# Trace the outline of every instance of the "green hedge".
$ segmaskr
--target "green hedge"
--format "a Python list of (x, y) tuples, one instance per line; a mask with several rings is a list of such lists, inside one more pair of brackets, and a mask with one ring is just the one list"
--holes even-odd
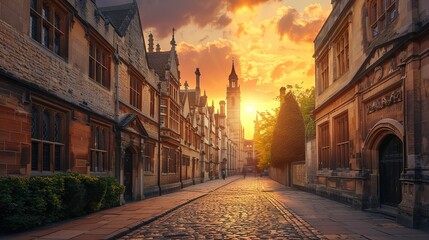
[(115, 178), (111, 177), (99, 177), (87, 176), (76, 174), (63, 174), (44, 177), (0, 177), (0, 232), (8, 232), (27, 229), (41, 225), (72, 217), (80, 216), (97, 211), (119, 205), (120, 195), (124, 190), (124, 186), (121, 186)]

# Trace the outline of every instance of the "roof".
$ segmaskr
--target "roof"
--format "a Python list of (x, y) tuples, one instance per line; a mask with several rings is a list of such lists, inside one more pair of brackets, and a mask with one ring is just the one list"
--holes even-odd
[[(154, 69), (156, 73), (160, 76), (160, 79), (165, 79), (165, 74), (166, 66), (169, 62), (170, 55), (170, 51), (163, 51), (161, 52), (157, 52), (147, 53), (148, 63), (150, 67)], [(170, 68), (169, 66), (168, 69)]]
[(135, 2), (131, 3), (125, 4), (106, 7), (100, 8), (99, 9), (103, 14), (112, 24), (115, 29), (122, 38), (125, 34), (132, 19), (136, 13), (138, 8)]
[(232, 62), (232, 67), (231, 72), (229, 76), (229, 80), (238, 80), (238, 77), (235, 71), (234, 62)]
[[(118, 125), (120, 129), (125, 130), (125, 129), (131, 132), (145, 136), (149, 136), (144, 126), (141, 122), (137, 115), (128, 113), (124, 115), (119, 122)], [(131, 127), (131, 123), (135, 120), (137, 129)]]

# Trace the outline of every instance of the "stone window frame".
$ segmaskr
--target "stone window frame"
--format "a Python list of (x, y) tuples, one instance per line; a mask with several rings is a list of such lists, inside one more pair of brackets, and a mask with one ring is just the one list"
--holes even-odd
[(69, 20), (71, 13), (59, 1), (45, 0), (30, 0), (29, 36), (54, 53), (64, 59), (66, 59), (68, 52), (68, 44)]
[(162, 157), (162, 174), (166, 175), (167, 174), (177, 174), (177, 167), (178, 153), (174, 148), (164, 147), (163, 146)]
[(112, 50), (102, 40), (90, 32), (88, 39), (88, 73), (89, 78), (109, 90), (110, 90), (111, 84), (111, 72)]
[(370, 29), (371, 33), (371, 37), (375, 38), (387, 28), (387, 26), (394, 22), (397, 19), (398, 13), (397, 9), (398, 5), (398, 0), (371, 0), (368, 5), (368, 12)]
[(109, 151), (110, 147), (110, 127), (100, 122), (92, 120), (90, 126), (91, 124), (91, 139), (89, 151), (90, 153), (90, 160), (89, 164), (91, 173), (106, 173), (110, 171)]
[(145, 143), (145, 146), (143, 154), (144, 162), (144, 171), (147, 173), (154, 173), (154, 159), (155, 143), (151, 141), (149, 141)]
[(349, 135), (349, 125), (348, 112), (346, 111), (334, 117), (334, 136), (333, 141), (334, 139), (335, 153), (335, 161), (332, 168), (349, 168), (349, 142), (350, 144)]
[(320, 94), (324, 92), (329, 86), (329, 52), (327, 49), (319, 58), (317, 62), (317, 73), (319, 86), (318, 87), (318, 93)]
[(170, 101), (169, 108), (169, 122), (168, 127), (172, 130), (177, 133), (179, 133), (180, 127), (180, 108), (174, 103)]
[(329, 130), (330, 130), (329, 126), (329, 122), (326, 122), (318, 126), (319, 132), (319, 169), (327, 168), (331, 165), (330, 162), (330, 134)]
[(349, 29), (349, 25), (347, 22), (341, 29), (337, 36), (333, 42), (334, 56), (334, 67), (333, 71), (335, 74), (334, 81), (344, 75), (350, 68), (350, 46)]
[(66, 154), (68, 149), (67, 142), (67, 126), (68, 112), (60, 107), (48, 105), (46, 104), (37, 102), (32, 104), (32, 114), (31, 137), (32, 144), (31, 145), (31, 168), (32, 172), (46, 172), (44, 173), (65, 172), (67, 169)]
[(140, 110), (142, 110), (142, 97), (143, 81), (138, 78), (137, 76), (133, 75), (131, 75), (130, 80), (130, 84), (129, 101), (132, 106)]
[(155, 91), (152, 89), (148, 90), (150, 91), (150, 117), (154, 118), (155, 114)]
[(168, 161), (168, 173), (171, 174), (176, 174), (177, 172), (177, 166), (178, 166), (177, 162), (179, 155), (177, 151), (173, 148), (171, 148), (169, 152)]

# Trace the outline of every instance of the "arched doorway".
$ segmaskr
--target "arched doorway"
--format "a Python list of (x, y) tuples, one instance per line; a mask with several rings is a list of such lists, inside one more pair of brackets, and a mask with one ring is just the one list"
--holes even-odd
[(132, 193), (133, 185), (132, 187), (133, 173), (133, 155), (129, 148), (128, 147), (125, 151), (124, 160), (124, 181), (125, 191), (124, 196), (125, 200), (131, 200), (132, 198)]
[(396, 207), (401, 201), (401, 189), (400, 176), (403, 169), (403, 145), (401, 140), (394, 135), (390, 134), (384, 137), (379, 146), (379, 172), (380, 180), (379, 184), (380, 194), (380, 203)]

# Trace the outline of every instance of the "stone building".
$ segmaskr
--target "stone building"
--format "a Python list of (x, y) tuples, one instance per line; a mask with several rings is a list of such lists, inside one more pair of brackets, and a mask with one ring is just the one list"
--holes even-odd
[(168, 192), (181, 188), (180, 179), (181, 162), (180, 158), (181, 150), (181, 113), (180, 90), (180, 79), (179, 62), (176, 50), (176, 42), (174, 36), (174, 28), (170, 43), (171, 47), (169, 51), (161, 51), (158, 44), (156, 51), (153, 51), (153, 35), (149, 35), (149, 43), (147, 57), (149, 62), (149, 66), (154, 69), (160, 79), (160, 92), (161, 96), (160, 111), (160, 138), (161, 144), (159, 152), (160, 160), (160, 171), (159, 176), (161, 192)]
[(155, 161), (153, 151), (156, 146), (158, 123), (156, 108), (158, 75), (147, 66), (144, 40), (136, 4), (132, 3), (109, 8), (98, 8), (93, 1), (67, 1), (23, 0), (1, 2), (0, 22), (1, 50), (0, 71), (1, 75), (0, 128), (0, 170), (2, 174), (30, 176), (69, 172), (75, 172), (90, 175), (107, 175), (116, 176), (122, 184), (126, 186), (125, 198), (140, 199), (144, 197), (143, 182), (149, 186), (155, 184), (154, 177)]
[(113, 175), (119, 171), (115, 163), (115, 137), (114, 133), (115, 103), (115, 49), (119, 37), (113, 25), (109, 24), (92, 2), (85, 3), (72, 1), (35, 1), (20, 0), (0, 2), (0, 85), (0, 174), (12, 174), (30, 176), (72, 171), (85, 174), (104, 175)]
[(236, 143), (237, 151), (237, 161), (231, 163), (231, 169), (230, 171), (234, 173), (241, 172), (244, 165), (245, 165), (244, 154), (243, 146), (244, 132), (242, 127), (240, 114), (241, 112), (241, 97), (240, 86), (238, 82), (239, 79), (236, 73), (233, 60), (230, 74), (228, 78), (228, 83), (226, 95), (227, 117), (227, 123), (229, 130), (230, 136), (232, 141)]
[(136, 200), (171, 191), (218, 176), (221, 159), (235, 159), (236, 151), (232, 147), (235, 143), (231, 141), (221, 147), (221, 132), (226, 143), (227, 132), (217, 125), (214, 105), (208, 107), (206, 94), (201, 95), (199, 87), (200, 73), (196, 71), (197, 89), (180, 91), (180, 70), (173, 30), (170, 50), (161, 52), (159, 44), (154, 52), (153, 35), (149, 34), (147, 50), (136, 2), (110, 7), (98, 8), (94, 1), (54, 0), (0, 1), (0, 175), (33, 176), (44, 176), (60, 173), (72, 172), (95, 176), (115, 176), (125, 188), (124, 200)]
[[(198, 130), (200, 125), (199, 124), (200, 114), (197, 106), (198, 102), (196, 96), (200, 94), (195, 90), (188, 89), (189, 85), (185, 80), (184, 86), (184, 90), (180, 92), (182, 104), (182, 127), (183, 131), (182, 138), (182, 164), (185, 168), (185, 170), (182, 170), (182, 176), (185, 176), (182, 181), (186, 185), (191, 183), (193, 184), (200, 183), (201, 179), (201, 164), (200, 157), (201, 141), (202, 137)], [(197, 77), (197, 84), (199, 80), (199, 71), (197, 68)]]
[(157, 104), (159, 100), (158, 89), (159, 78), (155, 71), (149, 67), (146, 56), (145, 44), (137, 4), (134, 2), (129, 4), (107, 7), (99, 9), (104, 18), (114, 26), (117, 35), (116, 45), (118, 61), (115, 66), (114, 81), (118, 83), (117, 97), (115, 105), (116, 152), (117, 150), (115, 161), (120, 170), (119, 175), (120, 182), (126, 186), (125, 199), (140, 199), (151, 195), (151, 189), (157, 186), (155, 171), (157, 167), (155, 160), (155, 150), (157, 146), (158, 128), (158, 109)]
[(428, 228), (429, 224), (429, 162), (428, 150), (429, 124), (429, 96), (428, 91), (429, 57), (428, 15), (429, 2), (420, 0), (413, 1), (395, 0), (334, 0), (331, 13), (315, 39), (316, 87), (316, 104), (315, 115), (317, 130), (316, 136), (318, 167), (315, 186), (317, 193), (347, 202), (363, 209), (371, 208), (380, 211), (389, 212), (397, 217), (398, 222), (407, 226)]

